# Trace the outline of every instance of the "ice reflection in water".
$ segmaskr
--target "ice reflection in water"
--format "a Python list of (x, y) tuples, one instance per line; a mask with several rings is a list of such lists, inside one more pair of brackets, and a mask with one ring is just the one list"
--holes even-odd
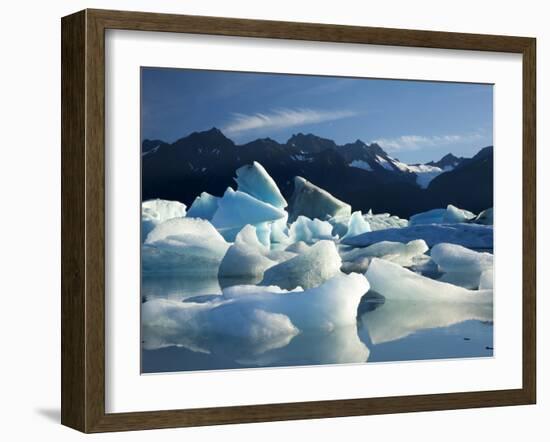
[[(142, 329), (142, 372), (154, 372), (307, 365), (470, 357), (492, 356), (493, 335), (492, 306), (484, 305), (394, 301), (380, 302), (380, 297), (370, 292), (360, 306), (356, 325), (337, 327), (331, 330), (310, 330), (270, 337), (260, 345), (255, 341), (218, 334), (209, 336), (190, 334), (176, 324), (173, 318), (160, 318), (156, 324), (150, 324)], [(221, 293), (221, 287), (233, 286), (236, 281), (211, 278), (198, 278), (144, 275), (142, 291), (145, 299), (161, 298), (179, 301), (193, 297), (193, 301), (200, 303), (211, 300)]]

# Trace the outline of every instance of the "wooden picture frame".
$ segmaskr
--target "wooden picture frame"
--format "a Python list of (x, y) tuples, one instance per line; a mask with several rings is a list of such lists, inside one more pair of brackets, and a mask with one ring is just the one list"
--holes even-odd
[[(62, 18), (62, 341), (62, 424), (84, 432), (99, 432), (300, 419), (529, 404), (536, 403), (536, 175), (536, 41), (532, 38), (302, 23), (99, 10), (85, 10)], [(105, 102), (105, 29), (153, 31), (281, 39), (500, 52), (522, 54), (523, 66), (523, 384), (519, 389), (307, 402), (108, 414), (105, 410)]]

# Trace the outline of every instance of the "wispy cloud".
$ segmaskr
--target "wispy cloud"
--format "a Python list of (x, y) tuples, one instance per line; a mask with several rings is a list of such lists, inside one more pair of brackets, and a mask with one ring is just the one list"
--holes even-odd
[(476, 133), (437, 135), (430, 136), (414, 135), (404, 135), (393, 138), (381, 138), (373, 141), (388, 151), (395, 151), (416, 150), (433, 147), (443, 146), (471, 142), (482, 139), (483, 137), (481, 133), (477, 132)]
[(278, 109), (267, 113), (243, 114), (233, 114), (233, 119), (226, 125), (222, 128), (223, 132), (229, 135), (237, 135), (249, 131), (267, 129), (279, 129), (304, 125), (338, 120), (351, 117), (358, 114), (352, 111), (338, 110), (290, 109)]

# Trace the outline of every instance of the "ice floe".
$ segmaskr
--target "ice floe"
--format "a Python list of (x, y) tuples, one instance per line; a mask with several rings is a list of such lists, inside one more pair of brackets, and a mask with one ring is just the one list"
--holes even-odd
[(317, 186), (303, 178), (298, 176), (294, 178), (294, 190), (289, 202), (289, 220), (294, 221), (301, 215), (312, 219), (317, 218), (321, 220), (325, 220), (331, 217), (343, 215), (351, 215), (351, 206), (335, 197), (325, 190)]
[(230, 245), (224, 239), (208, 221), (195, 218), (172, 218), (158, 225), (149, 233), (142, 248), (142, 271), (147, 272), (165, 272), (169, 271), (195, 274), (217, 272), (220, 263)]
[(287, 203), (275, 182), (260, 163), (255, 161), (250, 165), (245, 165), (235, 171), (237, 176), (235, 179), (238, 185), (238, 190), (248, 194), (259, 200), (281, 209), (287, 207)]
[(487, 248), (492, 249), (493, 245), (493, 227), (483, 225), (462, 223), (460, 224), (431, 224), (413, 225), (408, 227), (387, 229), (369, 232), (341, 241), (345, 244), (360, 247), (367, 246), (382, 241), (408, 242), (417, 239), (423, 239), (430, 247), (443, 242), (461, 245), (470, 248)]
[(454, 303), (461, 303), (466, 302), (478, 304), (493, 304), (493, 290), (470, 290), (450, 284), (438, 281), (425, 277), (391, 262), (374, 257), (369, 266), (366, 275), (372, 289), (383, 296), (388, 300), (399, 300)]
[(321, 284), (325, 281), (339, 274), (342, 262), (334, 242), (330, 241), (319, 241), (304, 252), (286, 261), (269, 268), (265, 272), (261, 285), (275, 285), (287, 289), (292, 289), (299, 286), (305, 289), (315, 287)]

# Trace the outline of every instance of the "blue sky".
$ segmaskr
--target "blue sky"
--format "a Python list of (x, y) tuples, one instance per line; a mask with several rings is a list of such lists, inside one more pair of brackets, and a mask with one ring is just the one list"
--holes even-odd
[(376, 141), (392, 156), (408, 163), (425, 162), (437, 159), (450, 152), (458, 156), (472, 157), (480, 148), (492, 144), (493, 120), (493, 89), (492, 85), (414, 81), (369, 79), (175, 69), (142, 68), (142, 139), (159, 139), (172, 142), (193, 132), (217, 127), (238, 144), (267, 136), (283, 143), (294, 133), (313, 133), (342, 144), (360, 139), (368, 143)]

